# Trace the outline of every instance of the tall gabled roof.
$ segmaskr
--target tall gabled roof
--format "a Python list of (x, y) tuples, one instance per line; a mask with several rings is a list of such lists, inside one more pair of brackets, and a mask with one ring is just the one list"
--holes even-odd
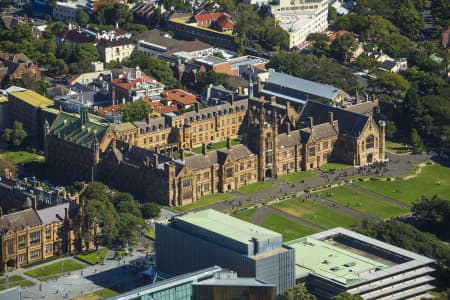
[(32, 208), (6, 215), (0, 216), (0, 231), (5, 232), (9, 230), (14, 230), (12, 231), (20, 230), (28, 226), (31, 227), (43, 224), (39, 216), (34, 209), (30, 209)]
[(312, 101), (308, 101), (301, 113), (299, 121), (300, 127), (304, 128), (309, 126), (309, 117), (313, 117), (313, 123), (315, 124), (330, 123), (330, 112), (334, 113), (333, 114), (333, 119), (338, 121), (339, 127), (339, 133), (342, 134), (354, 137), (358, 137), (362, 131), (367, 122), (369, 118), (368, 116), (356, 113), (336, 107), (326, 105), (316, 102)]

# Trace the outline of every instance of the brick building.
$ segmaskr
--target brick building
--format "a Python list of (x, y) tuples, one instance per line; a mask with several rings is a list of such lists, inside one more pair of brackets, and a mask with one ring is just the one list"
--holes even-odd
[(39, 68), (37, 64), (23, 53), (17, 54), (10, 54), (7, 52), (3, 52), (5, 53), (0, 53), (0, 86), (4, 87), (16, 79), (22, 79), (25, 75), (34, 80), (41, 80), (41, 73)]

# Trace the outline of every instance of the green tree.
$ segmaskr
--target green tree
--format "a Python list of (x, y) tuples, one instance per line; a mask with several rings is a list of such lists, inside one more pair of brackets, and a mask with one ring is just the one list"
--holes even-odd
[(290, 288), (286, 291), (284, 295), (280, 297), (280, 300), (316, 300), (315, 296), (309, 292), (303, 283), (299, 283), (301, 284), (297, 284), (294, 288)]
[(125, 122), (140, 121), (142, 120), (147, 116), (145, 115), (152, 112), (152, 107), (142, 100), (137, 101), (133, 102), (128, 102), (124, 104), (122, 104), (120, 108), (121, 112), (123, 115), (123, 119)]
[(78, 45), (76, 49), (77, 55), (78, 60), (84, 62), (88, 63), (98, 61), (99, 57), (98, 51), (96, 47), (93, 44), (89, 43), (82, 43)]
[(331, 26), (336, 22), (337, 18), (338, 18), (336, 9), (331, 5), (328, 5), (328, 22)]
[(435, 195), (431, 198), (423, 197), (423, 195), (420, 201), (414, 202), (412, 209), (413, 215), (425, 224), (425, 230), (432, 233), (437, 235), (448, 241), (450, 238), (450, 233), (447, 228), (450, 228), (450, 202)]
[(410, 142), (412, 146), (414, 151), (417, 152), (421, 150), (422, 148), (422, 140), (420, 136), (415, 128), (412, 128), (410, 138)]
[(412, 5), (410, 1), (408, 5), (402, 5), (395, 13), (394, 21), (397, 26), (410, 38), (415, 39), (417, 37), (424, 26), (424, 22), (421, 16), (416, 9)]
[(173, 72), (169, 65), (165, 61), (147, 56), (139, 51), (139, 52), (132, 54), (130, 58), (127, 62), (123, 63), (129, 67), (134, 67), (139, 66), (144, 73), (155, 78), (156, 80), (160, 81), (165, 84), (169, 87), (177, 87), (178, 83), (174, 76)]
[(397, 129), (394, 121), (386, 121), (385, 133), (386, 139), (392, 140), (393, 139), (394, 139), (397, 133)]
[(142, 204), (140, 208), (141, 208), (142, 214), (145, 219), (155, 218), (159, 217), (159, 216), (161, 212), (161, 208), (157, 203), (153, 202), (146, 202)]
[(333, 57), (338, 60), (348, 63), (353, 58), (353, 54), (358, 47), (358, 42), (352, 35), (348, 34), (344, 34), (336, 37), (336, 38), (332, 43), (330, 48), (332, 57)]
[(373, 70), (378, 64), (378, 63), (375, 58), (373, 58), (363, 54), (363, 55), (358, 56), (358, 57), (356, 60), (356, 65), (363, 70)]
[(330, 299), (335, 300), (362, 300), (363, 298), (361, 296), (357, 295), (353, 295), (349, 293), (345, 292), (344, 292)]
[(410, 83), (399, 74), (396, 73), (384, 72), (378, 75), (377, 79), (370, 82), (370, 85), (378, 92), (386, 93), (390, 95), (394, 96), (400, 99), (403, 98), (406, 93), (410, 87)]
[(15, 147), (19, 147), (23, 143), (27, 136), (27, 134), (23, 127), (22, 123), (18, 121), (14, 121), (12, 130), (9, 128), (5, 129), (5, 130), (2, 136), (3, 140), (8, 143), (14, 146)]
[(90, 19), (89, 14), (88, 15), (84, 9), (78, 9), (76, 15), (76, 21), (79, 25), (84, 27), (88, 24)]

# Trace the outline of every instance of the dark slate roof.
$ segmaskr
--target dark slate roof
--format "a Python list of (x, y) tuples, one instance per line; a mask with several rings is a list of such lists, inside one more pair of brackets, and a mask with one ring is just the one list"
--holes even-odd
[(313, 126), (312, 130), (310, 127), (305, 128), (301, 129), (301, 133), (302, 137), (306, 139), (305, 142), (312, 136), (313, 139), (318, 140), (325, 138), (328, 138), (333, 136), (337, 136), (339, 133), (338, 121), (334, 121), (333, 124), (329, 123), (324, 123)]
[(339, 127), (339, 133), (342, 134), (354, 137), (358, 137), (367, 122), (369, 118), (368, 116), (356, 113), (349, 111), (336, 107), (326, 105), (316, 102), (312, 101), (308, 101), (302, 111), (300, 116), (299, 123), (300, 128), (309, 127), (309, 117), (313, 117), (313, 123), (316, 124), (329, 123), (329, 112), (333, 112), (333, 118), (338, 121)]
[(228, 155), (230, 155), (233, 160), (236, 161), (247, 158), (254, 155), (245, 145), (241, 144), (233, 146), (230, 149), (227, 148), (218, 150), (217, 153), (219, 161), (220, 164), (224, 164), (225, 160)]
[(185, 163), (187, 167), (193, 170), (208, 168), (212, 166), (218, 162), (216, 150), (212, 152), (209, 152), (205, 155), (202, 154), (198, 155), (192, 155), (185, 158)]
[(300, 130), (294, 130), (296, 131), (291, 131), (290, 134), (285, 133), (281, 134), (278, 135), (278, 148), (281, 148), (279, 149), (290, 147), (301, 144), (302, 140), (301, 141)]
[(396, 66), (396, 62), (392, 60), (385, 60), (380, 66), (380, 68), (390, 71)]
[(151, 150), (129, 145), (125, 142), (117, 141), (117, 148), (113, 150), (116, 158), (124, 163), (138, 167), (143, 166), (147, 161), (150, 165), (154, 166), (155, 160), (155, 154), (158, 158), (158, 164), (157, 168), (163, 170), (164, 168), (164, 164), (173, 160), (169, 157), (164, 155), (158, 154)]
[(0, 229), (3, 233), (9, 230), (13, 230), (15, 231), (20, 230), (28, 226), (31, 227), (43, 224), (39, 216), (34, 209), (28, 209), (13, 213), (8, 215), (4, 215), (0, 217)]
[(135, 42), (142, 41), (154, 44), (155, 45), (161, 46), (169, 50), (173, 50), (190, 52), (208, 49), (214, 47), (209, 44), (202, 42), (198, 40), (189, 41), (170, 38), (165, 36), (165, 32), (163, 32), (157, 29), (153, 29), (142, 33), (132, 38)]
[(336, 87), (329, 85), (311, 81), (300, 78), (286, 74), (278, 72), (271, 72), (267, 80), (267, 82), (272, 84), (281, 86), (304, 92), (311, 95), (314, 95), (318, 97), (322, 97), (328, 99), (333, 99), (339, 93), (340, 89)]
[(65, 216), (65, 209), (66, 207), (69, 211), (69, 217), (72, 217), (71, 218), (77, 213), (79, 206), (72, 202), (67, 201), (67, 202), (46, 208), (38, 210), (37, 209), (37, 213), (44, 224), (50, 224), (54, 222), (59, 222), (64, 220)]
[(58, 136), (60, 138), (87, 148), (92, 148), (95, 138), (99, 143), (103, 140), (108, 128), (107, 124), (98, 123), (100, 117), (89, 114), (89, 121), (83, 126), (81, 125), (81, 121), (78, 115), (61, 112), (57, 116), (50, 129), (49, 134)]

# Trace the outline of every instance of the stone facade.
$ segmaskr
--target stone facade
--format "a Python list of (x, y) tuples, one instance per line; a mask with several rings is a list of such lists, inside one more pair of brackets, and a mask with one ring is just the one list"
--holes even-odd
[[(73, 253), (94, 247), (93, 242), (84, 242), (81, 238), (82, 211), (81, 207), (77, 201), (70, 201), (54, 206), (38, 210), (31, 208), (7, 215), (0, 215), (0, 267), (2, 272), (51, 257), (63, 253), (73, 254)], [(94, 226), (90, 230), (94, 233)]]
[[(109, 184), (133, 193), (145, 201), (156, 201), (164, 205), (181, 206), (195, 202), (205, 195), (235, 190), (244, 185), (298, 171), (316, 169), (325, 163), (333, 161), (356, 165), (362, 165), (384, 160), (384, 122), (376, 123), (370, 114), (364, 115), (340, 108), (309, 101), (299, 114), (289, 103), (281, 106), (273, 97), (269, 100), (254, 98), (226, 103), (201, 109), (197, 105), (196, 110), (179, 115), (169, 114), (159, 118), (148, 117), (146, 121), (114, 125), (98, 124), (99, 120), (82, 123), (88, 114), (78, 120), (72, 116), (58, 117), (47, 136), (46, 162), (74, 178), (87, 180), (97, 177)], [(226, 148), (208, 152), (207, 145), (211, 142), (216, 143), (227, 139)], [(231, 137), (242, 136), (242, 144), (231, 147)], [(185, 152), (201, 144), (202, 154)]]

